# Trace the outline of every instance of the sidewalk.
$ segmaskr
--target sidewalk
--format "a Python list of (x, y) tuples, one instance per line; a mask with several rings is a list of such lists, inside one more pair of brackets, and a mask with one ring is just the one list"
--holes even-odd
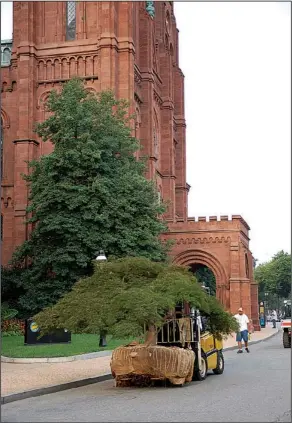
[[(22, 392), (73, 382), (84, 379), (93, 378), (99, 376), (103, 376), (110, 373), (110, 363), (111, 355), (86, 360), (58, 363), (33, 363), (27, 364), (5, 363), (1, 362), (1, 397)], [(276, 330), (268, 327), (252, 334), (250, 342), (256, 342), (269, 337), (274, 334)], [(235, 335), (224, 341), (224, 348), (231, 348), (237, 346)]]

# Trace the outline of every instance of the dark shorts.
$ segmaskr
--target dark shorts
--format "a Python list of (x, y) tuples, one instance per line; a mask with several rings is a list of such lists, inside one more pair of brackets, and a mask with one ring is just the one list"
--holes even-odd
[(243, 330), (245, 331), (238, 332), (236, 337), (236, 341), (239, 342), (241, 342), (243, 340), (244, 342), (248, 342), (248, 330)]

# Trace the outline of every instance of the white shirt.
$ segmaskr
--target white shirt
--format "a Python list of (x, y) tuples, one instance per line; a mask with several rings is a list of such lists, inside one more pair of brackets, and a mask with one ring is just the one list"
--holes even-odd
[(233, 317), (235, 317), (239, 324), (239, 331), (241, 332), (247, 330), (248, 330), (248, 326), (249, 320), (247, 316), (247, 315), (244, 314), (240, 315), (241, 314), (237, 314)]

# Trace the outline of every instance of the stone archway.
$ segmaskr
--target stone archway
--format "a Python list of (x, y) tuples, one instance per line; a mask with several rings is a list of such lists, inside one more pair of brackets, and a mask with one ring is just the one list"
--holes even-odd
[(173, 258), (173, 263), (184, 266), (190, 266), (194, 264), (201, 264), (206, 266), (212, 271), (215, 276), (216, 280), (216, 296), (219, 301), (223, 304), (226, 309), (230, 309), (229, 298), (229, 287), (228, 278), (226, 272), (224, 268), (218, 259), (212, 254), (206, 251), (198, 249), (190, 249), (192, 250), (187, 250), (180, 253)]
[(243, 307), (247, 315), (251, 316), (255, 328), (259, 328), (258, 321), (258, 303), (257, 286), (253, 279), (252, 256), (249, 246), (249, 227), (243, 218), (237, 215), (233, 215), (231, 219), (227, 216), (213, 217), (199, 217), (196, 221), (193, 217), (186, 220), (181, 219), (169, 224), (169, 231), (163, 235), (163, 241), (172, 241), (172, 247), (169, 255), (171, 256), (174, 263), (187, 266), (198, 263), (206, 266), (212, 271), (216, 279), (216, 296), (225, 309), (235, 314), (239, 307)]

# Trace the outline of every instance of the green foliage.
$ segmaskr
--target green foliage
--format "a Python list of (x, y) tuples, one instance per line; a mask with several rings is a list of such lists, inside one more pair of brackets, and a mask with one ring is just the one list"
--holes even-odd
[(179, 303), (185, 301), (189, 302), (191, 306), (199, 309), (210, 318), (210, 330), (214, 333), (228, 334), (238, 328), (236, 322), (230, 314), (226, 312), (216, 299), (205, 294), (193, 275), (186, 268), (162, 263), (152, 262), (145, 258), (134, 258), (130, 257), (111, 261), (101, 264), (96, 264), (93, 275), (76, 283), (71, 292), (67, 294), (54, 306), (46, 309), (34, 317), (44, 333), (48, 332), (54, 328), (65, 328), (78, 333), (97, 333), (104, 331), (116, 337), (137, 337), (143, 335), (144, 325), (149, 326), (154, 325), (158, 327), (162, 325), (165, 315)]
[(194, 274), (196, 278), (199, 283), (205, 283), (205, 286), (210, 288), (210, 294), (214, 296), (216, 295), (216, 279), (213, 273), (208, 267), (204, 266), (200, 266), (195, 270)]
[(280, 251), (268, 262), (262, 264), (256, 267), (254, 274), (255, 280), (258, 282), (261, 299), (264, 299), (264, 293), (268, 293), (282, 298), (289, 298), (291, 291), (291, 255), (282, 251)]
[(238, 332), (239, 328), (238, 323), (230, 313), (224, 312), (221, 305), (218, 301), (214, 296), (209, 296), (208, 300), (209, 308), (209, 312), (204, 313), (208, 318), (208, 325), (207, 329), (212, 333), (219, 339), (221, 339), (223, 335), (227, 335), (233, 332)]
[[(21, 331), (19, 330), (14, 330), (12, 331), (6, 331), (1, 333), (1, 336), (4, 337), (8, 337), (21, 336)], [(23, 341), (23, 338), (22, 339)]]
[[(24, 322), (18, 319), (12, 318), (8, 319), (10, 320), (2, 320), (1, 323), (1, 333), (4, 337), (5, 336), (24, 335)], [(15, 309), (14, 312), (10, 314), (15, 314)]]
[(7, 267), (1, 267), (1, 297), (2, 303), (6, 303), (10, 308), (18, 310), (18, 314), (23, 318), (23, 311), (19, 306), (18, 301), (20, 296), (24, 294), (23, 284), (25, 272), (25, 270), (20, 267), (13, 267), (9, 266)]
[(18, 314), (18, 311), (15, 309), (10, 308), (8, 303), (4, 302), (1, 305), (1, 321), (12, 319)]
[(25, 178), (30, 188), (29, 223), (35, 226), (30, 238), (16, 252), (13, 259), (13, 264), (31, 263), (24, 275), (23, 286), (26, 291), (19, 302), (29, 311), (35, 313), (44, 307), (55, 303), (62, 295), (70, 290), (76, 281), (91, 274), (92, 270), (91, 261), (102, 248), (108, 256), (143, 256), (156, 261), (166, 260), (167, 246), (159, 242), (159, 235), (166, 230), (166, 225), (159, 217), (164, 211), (163, 205), (159, 204), (157, 192), (153, 182), (144, 178), (145, 164), (135, 159), (134, 154), (139, 147), (138, 141), (131, 136), (126, 101), (116, 100), (111, 92), (105, 92), (95, 95), (87, 91), (79, 80), (74, 79), (65, 84), (61, 93), (52, 92), (47, 103), (47, 110), (52, 114), (47, 120), (37, 126), (36, 131), (43, 141), (52, 141), (55, 150), (50, 154), (29, 163), (29, 173)]

